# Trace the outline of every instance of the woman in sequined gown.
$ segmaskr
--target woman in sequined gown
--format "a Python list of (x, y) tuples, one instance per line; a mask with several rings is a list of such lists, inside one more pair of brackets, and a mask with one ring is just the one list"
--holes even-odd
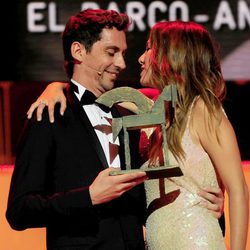
[[(190, 121), (192, 114), (193, 105), (195, 105), (198, 100), (192, 103), (188, 118), (187, 125), (183, 136), (181, 144), (185, 153), (186, 157), (182, 162), (177, 162), (170, 151), (169, 156), (170, 164), (180, 166), (184, 175), (181, 177), (149, 180), (145, 183), (145, 187), (148, 207), (148, 217), (146, 225), (148, 248), (157, 250), (166, 249), (219, 249), (225, 249), (224, 240), (218, 221), (208, 210), (199, 205), (202, 201), (201, 197), (196, 194), (200, 188), (208, 186), (219, 187), (219, 185), (214, 167), (209, 157), (200, 144), (193, 142), (190, 130)], [(147, 162), (144, 167), (148, 166)]]
[[(225, 93), (225, 85), (222, 75), (219, 61), (214, 43), (208, 31), (202, 26), (192, 22), (174, 21), (176, 22), (162, 22), (155, 24), (150, 33), (145, 53), (138, 59), (141, 67), (140, 83), (145, 86), (152, 85), (161, 91), (168, 83), (176, 84), (178, 95), (174, 115), (170, 106), (166, 106), (168, 123), (167, 131), (170, 164), (179, 165), (184, 175), (179, 177), (149, 180), (145, 182), (148, 211), (148, 216), (146, 224), (146, 237), (149, 250), (195, 250), (208, 249), (217, 250), (226, 249), (218, 220), (206, 209), (202, 205), (203, 199), (196, 194), (203, 188), (210, 185), (216, 187), (225, 187), (229, 197), (230, 225), (231, 236), (230, 240), (231, 250), (244, 250), (246, 245), (248, 218), (248, 190), (241, 167), (241, 161), (238, 147), (234, 131), (223, 110), (221, 102)], [(155, 129), (150, 138), (151, 143), (149, 147), (149, 160), (142, 167), (162, 165), (162, 138), (160, 129)]]

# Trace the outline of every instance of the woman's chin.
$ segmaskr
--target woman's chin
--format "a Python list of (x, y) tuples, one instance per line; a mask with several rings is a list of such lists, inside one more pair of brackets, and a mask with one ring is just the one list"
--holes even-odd
[(141, 78), (140, 82), (141, 86), (146, 87), (151, 87), (150, 83), (147, 82), (142, 80)]

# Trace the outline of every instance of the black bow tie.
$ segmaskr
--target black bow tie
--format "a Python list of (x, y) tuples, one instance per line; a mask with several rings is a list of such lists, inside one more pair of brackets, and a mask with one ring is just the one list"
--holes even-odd
[[(80, 100), (81, 105), (86, 105), (95, 104), (99, 106), (103, 111), (107, 113), (110, 112), (111, 109), (108, 107), (102, 104), (100, 104), (96, 102), (95, 102), (97, 98), (93, 93), (86, 89)], [(78, 87), (74, 84), (71, 84), (72, 86), (73, 91), (77, 93), (79, 93)]]
[(86, 89), (80, 100), (80, 102), (83, 106), (84, 105), (94, 104), (97, 98), (93, 93), (87, 90)]

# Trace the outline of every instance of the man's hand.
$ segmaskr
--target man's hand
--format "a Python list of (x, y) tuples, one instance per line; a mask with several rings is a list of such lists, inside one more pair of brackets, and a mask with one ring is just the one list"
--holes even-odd
[(197, 194), (202, 197), (207, 201), (204, 201), (199, 204), (211, 211), (218, 220), (221, 216), (223, 212), (224, 208), (224, 194), (222, 190), (218, 188), (212, 187), (206, 187)]
[(113, 176), (109, 176), (109, 172), (113, 170), (118, 170), (115, 168), (109, 168), (100, 172), (94, 181), (90, 186), (89, 190), (93, 206), (94, 205), (105, 203), (110, 201), (121, 196), (123, 193), (129, 190), (135, 186), (142, 183), (143, 182), (148, 179), (145, 172), (139, 172), (119, 175)]

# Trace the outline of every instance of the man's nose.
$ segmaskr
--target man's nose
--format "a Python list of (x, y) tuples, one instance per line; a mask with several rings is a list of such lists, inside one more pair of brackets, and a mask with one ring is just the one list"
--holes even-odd
[(123, 55), (119, 55), (116, 60), (115, 65), (121, 69), (122, 69), (122, 70), (126, 68), (126, 65), (125, 60)]

